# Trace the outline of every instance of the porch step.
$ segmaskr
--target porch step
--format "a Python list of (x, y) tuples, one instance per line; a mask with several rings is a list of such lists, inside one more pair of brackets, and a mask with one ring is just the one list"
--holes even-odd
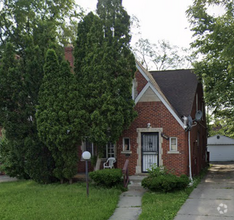
[(141, 185), (142, 180), (148, 176), (147, 174), (145, 175), (137, 175), (129, 176), (130, 184), (128, 185), (128, 189), (137, 190), (142, 190), (143, 188)]

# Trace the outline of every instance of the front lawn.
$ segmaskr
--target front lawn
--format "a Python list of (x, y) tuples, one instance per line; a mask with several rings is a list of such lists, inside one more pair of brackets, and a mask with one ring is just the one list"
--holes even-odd
[(138, 220), (173, 220), (177, 213), (185, 202), (194, 188), (196, 188), (202, 178), (204, 177), (208, 170), (208, 168), (206, 168), (201, 172), (200, 176), (196, 177), (194, 181), (193, 186), (187, 188), (183, 190), (172, 192), (165, 193), (161, 192), (147, 192), (143, 195), (142, 202), (142, 212)]
[(163, 220), (173, 220), (175, 216), (188, 197), (188, 192), (183, 190), (184, 191), (172, 192), (168, 193), (156, 192), (157, 193), (150, 192), (146, 192), (143, 197), (142, 200), (142, 213), (139, 218), (139, 220), (152, 220), (156, 219)]
[(20, 181), (18, 182), (14, 182), (0, 183), (0, 219), (3, 220), (73, 220), (107, 220), (113, 213), (117, 205), (121, 191), (117, 189), (105, 189), (96, 187), (91, 185), (89, 191), (89, 198), (86, 197), (86, 185), (83, 183), (78, 183), (70, 185), (68, 184), (59, 184), (41, 185), (31, 181)]

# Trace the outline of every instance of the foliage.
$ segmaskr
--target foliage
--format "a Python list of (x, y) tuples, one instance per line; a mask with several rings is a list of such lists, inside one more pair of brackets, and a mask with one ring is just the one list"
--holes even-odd
[(135, 62), (133, 54), (131, 52), (129, 43), (131, 38), (129, 33), (130, 27), (130, 20), (128, 14), (123, 8), (120, 0), (113, 0), (109, 1), (103, 0), (99, 0), (97, 6), (97, 15), (89, 13), (78, 26), (78, 35), (75, 48), (75, 73), (79, 87), (85, 101), (85, 108), (89, 116), (87, 119), (87, 128), (86, 133), (90, 142), (94, 143), (98, 146), (104, 146), (109, 142), (114, 143), (119, 137), (124, 129), (128, 127), (136, 115), (134, 108), (134, 103), (131, 97), (131, 88), (135, 70)]
[(69, 64), (64, 61), (59, 66), (58, 57), (53, 49), (49, 49), (46, 56), (46, 61), (44, 67), (44, 77), (39, 92), (39, 104), (37, 107), (36, 120), (37, 118), (37, 126), (40, 139), (47, 145), (53, 156), (56, 166), (54, 170), (54, 174), (58, 179), (63, 180), (64, 178), (71, 179), (75, 174), (77, 170), (77, 143), (79, 142), (84, 125), (83, 118), (86, 112), (81, 111), (79, 101), (80, 99), (79, 94), (76, 90), (76, 84), (74, 76), (71, 72)]
[[(82, 12), (77, 13), (75, 2), (72, 0), (60, 1), (53, 1), (40, 0), (42, 1), (3, 0), (0, 12), (0, 57), (2, 56), (0, 71), (0, 76), (1, 80), (0, 87), (0, 126), (3, 126), (5, 130), (5, 139), (0, 149), (1, 154), (3, 158), (4, 169), (8, 175), (26, 178), (31, 178), (42, 183), (47, 183), (56, 180), (53, 173), (55, 166), (51, 153), (45, 144), (39, 140), (37, 129), (37, 123), (35, 118), (36, 108), (38, 104), (38, 94), (43, 76), (43, 69), (46, 51), (51, 45), (58, 55), (59, 62), (64, 53), (62, 45), (72, 41), (74, 37), (74, 26), (76, 22), (74, 19), (69, 22), (69, 18), (79, 18)], [(74, 172), (69, 166), (69, 171)]]
[(150, 220), (155, 219), (172, 220), (174, 219), (177, 213), (188, 197), (193, 190), (200, 182), (207, 172), (207, 168), (205, 168), (198, 177), (194, 178), (193, 186), (189, 187), (188, 187), (184, 190), (177, 191), (165, 193), (161, 192), (147, 192), (143, 195), (142, 202), (142, 212), (140, 216), (139, 215), (139, 220)]
[[(43, 47), (42, 40), (47, 46), (51, 39), (53, 42), (55, 38), (64, 45), (74, 40), (75, 32), (76, 32), (74, 28), (77, 24), (77, 20), (83, 13), (81, 9), (76, 5), (74, 0), (53, 0), (49, 1), (45, 0), (36, 1), (32, 0), (2, 0), (2, 8), (0, 11), (0, 25), (2, 33), (0, 37), (0, 46), (6, 44), (6, 42), (12, 42), (20, 55), (22, 55), (24, 49), (27, 45), (25, 38), (29, 36), (29, 35), (33, 37), (36, 45), (41, 45)], [(40, 38), (39, 35), (43, 35), (45, 37)]]
[(101, 185), (108, 187), (112, 187), (118, 185), (122, 180), (122, 170), (120, 169), (103, 169), (101, 170), (97, 170), (89, 173), (90, 178), (96, 183), (96, 184)]
[(179, 177), (171, 173), (163, 167), (161, 167), (153, 166), (152, 169), (149, 169), (149, 176), (146, 178), (142, 180), (142, 186), (145, 188), (147, 188), (152, 191), (161, 191), (166, 192), (183, 189), (187, 187), (189, 183), (189, 179), (186, 175), (182, 175)]
[(4, 52), (0, 72), (1, 79), (0, 110), (0, 120), (1, 124), (4, 128), (3, 141), (0, 148), (0, 153), (2, 157), (3, 168), (6, 173), (11, 176), (16, 176), (19, 178), (32, 178), (42, 183), (53, 181), (51, 174), (53, 163), (50, 153), (45, 145), (39, 141), (37, 134), (34, 113), (35, 115), (35, 105), (37, 101), (38, 84), (40, 81), (40, 56), (34, 52), (39, 50), (29, 43), (30, 48), (25, 49), (25, 55), (19, 60), (15, 59), (15, 52), (12, 44), (8, 43)]
[[(213, 114), (222, 120), (225, 119), (229, 123), (233, 121), (234, 114), (233, 110), (234, 92), (234, 71), (233, 46), (234, 34), (233, 36), (234, 24), (234, 15), (233, 17), (234, 3), (230, 0), (225, 1), (215, 0), (196, 0), (187, 12), (195, 39), (191, 46), (196, 49), (196, 53), (201, 55), (202, 60), (194, 64), (195, 69), (195, 73), (201, 77), (205, 86), (205, 96), (207, 104), (214, 109)], [(208, 10), (210, 6), (218, 6), (223, 8), (224, 12), (223, 14), (217, 16), (209, 14)], [(232, 125), (227, 133), (233, 133)], [(227, 120), (229, 117), (231, 120)]]
[(32, 181), (20, 181), (16, 182), (0, 183), (0, 219), (19, 219), (30, 220), (35, 219), (58, 220), (70, 219), (85, 220), (92, 220), (109, 219), (116, 207), (119, 199), (120, 190), (113, 188), (109, 189), (105, 188), (105, 189), (90, 185), (89, 188), (89, 199), (86, 195), (86, 186), (84, 183), (80, 183), (68, 185), (54, 184), (40, 185)]
[(0, 89), (0, 118), (1, 124), (5, 129), (5, 136), (9, 141), (5, 140), (2, 142), (0, 152), (3, 158), (2, 162), (8, 167), (14, 170), (11, 174), (14, 175), (16, 171), (19, 173), (19, 177), (28, 177), (24, 171), (24, 167), (25, 161), (24, 157), (23, 140), (25, 131), (25, 127), (19, 122), (27, 120), (28, 119), (23, 118), (25, 95), (25, 88), (21, 78), (21, 74), (19, 66), (19, 62), (15, 59), (14, 48), (9, 42), (6, 46), (5, 52), (3, 55), (2, 64), (0, 67), (0, 76), (1, 80)]
[(189, 180), (189, 179), (186, 175), (178, 177), (172, 174), (166, 174), (168, 175), (163, 175), (156, 177), (148, 177), (144, 179), (143, 178), (142, 185), (145, 188), (147, 188), (152, 191), (161, 191), (166, 192), (183, 189), (188, 186)]
[(140, 38), (136, 43), (133, 49), (135, 55), (139, 62), (141, 62), (143, 66), (147, 69), (165, 70), (172, 69), (187, 68), (191, 68), (192, 63), (195, 59), (195, 56), (191, 54), (189, 50), (185, 48), (179, 48), (178, 46), (172, 45), (168, 42), (164, 40), (160, 40), (155, 44), (153, 44), (147, 39)]
[(162, 166), (157, 166), (157, 164), (153, 164), (150, 169), (147, 170), (149, 174), (150, 177), (154, 177), (163, 176), (169, 174), (169, 172), (166, 167)]

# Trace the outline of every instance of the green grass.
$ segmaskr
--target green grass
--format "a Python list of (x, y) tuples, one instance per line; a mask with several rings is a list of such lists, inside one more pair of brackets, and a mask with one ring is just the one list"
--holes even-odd
[(192, 187), (189, 187), (184, 190), (167, 193), (157, 192), (146, 192), (143, 197), (142, 200), (142, 212), (140, 216), (139, 215), (139, 220), (173, 220), (177, 213), (185, 202), (190, 194), (193, 190), (195, 188), (196, 188), (200, 181), (204, 176), (207, 172), (206, 168), (201, 174), (201, 175), (194, 180), (194, 183)]
[(57, 184), (41, 185), (31, 181), (21, 181), (17, 182), (0, 183), (0, 219), (3, 220), (73, 220), (107, 220), (113, 213), (117, 205), (121, 191), (117, 189), (105, 189), (97, 187), (91, 185), (89, 189), (89, 197), (86, 196), (86, 185), (83, 183), (79, 183), (70, 185), (68, 184)]

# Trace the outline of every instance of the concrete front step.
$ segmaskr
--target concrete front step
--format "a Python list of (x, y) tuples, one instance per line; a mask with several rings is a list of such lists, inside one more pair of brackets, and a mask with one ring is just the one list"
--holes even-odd
[(129, 176), (130, 181), (135, 182), (140, 182), (149, 175), (147, 174), (143, 174), (141, 175), (135, 175)]
[(148, 176), (149, 175), (132, 175), (134, 176), (129, 176), (130, 184), (128, 185), (128, 189), (131, 190), (131, 189), (134, 190), (142, 190), (143, 188), (141, 185), (142, 180)]

